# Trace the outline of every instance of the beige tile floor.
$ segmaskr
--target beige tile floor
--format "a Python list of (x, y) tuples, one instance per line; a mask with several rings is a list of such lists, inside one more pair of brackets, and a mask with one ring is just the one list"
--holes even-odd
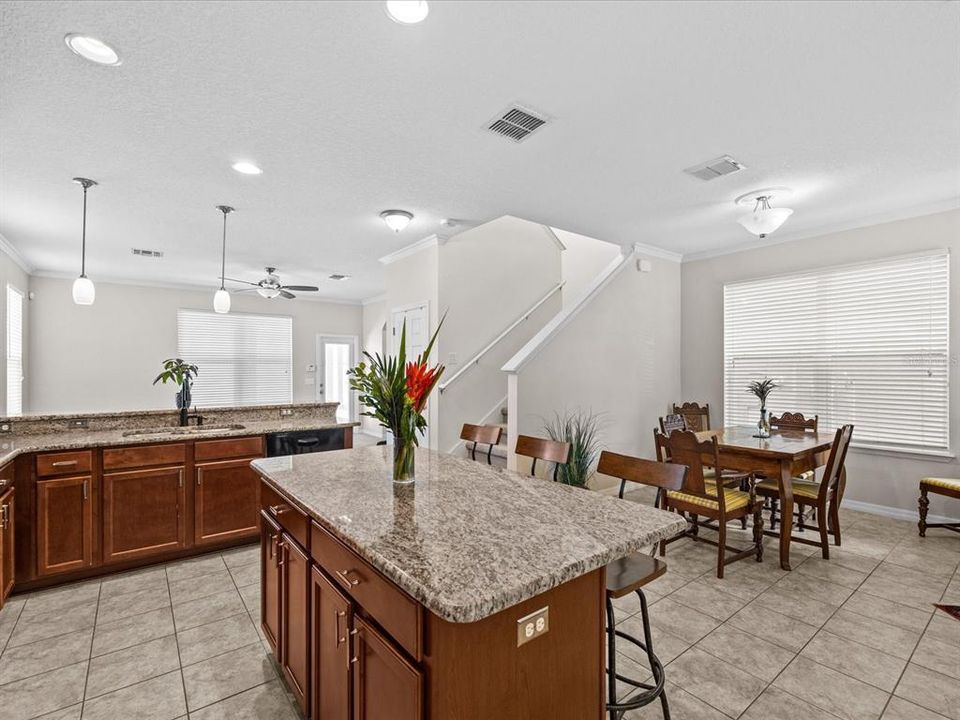
[[(848, 511), (843, 515), (844, 545), (823, 562), (815, 549), (795, 545), (794, 572), (780, 571), (772, 539), (763, 563), (744, 561), (728, 566), (725, 580), (715, 579), (715, 549), (684, 541), (668, 548), (668, 573), (648, 589), (655, 647), (667, 667), (668, 695), (675, 720), (871, 720), (960, 720), (960, 623), (934, 611), (931, 602), (960, 602), (960, 535), (934, 530), (920, 540), (913, 524)], [(258, 549), (254, 546), (12, 598), (0, 613), (0, 716), (5, 720), (36, 718), (295, 720), (298, 716), (259, 634)], [(618, 600), (618, 623), (640, 635), (635, 598)], [(621, 645), (621, 671), (646, 676), (641, 652)], [(627, 714), (628, 720), (661, 718), (659, 704)]]

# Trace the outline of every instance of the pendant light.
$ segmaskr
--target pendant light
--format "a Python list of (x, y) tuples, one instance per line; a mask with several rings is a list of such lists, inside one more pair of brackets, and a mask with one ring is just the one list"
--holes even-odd
[(222, 250), (221, 275), (221, 284), (214, 296), (213, 306), (216, 313), (225, 314), (229, 312), (231, 305), (231, 300), (229, 292), (225, 288), (224, 284), (225, 276), (226, 221), (227, 215), (235, 210), (234, 208), (224, 205), (218, 205), (217, 209), (223, 213), (223, 227)]
[[(737, 204), (754, 203), (753, 211), (738, 218), (738, 222), (749, 232), (761, 238), (765, 238), (769, 234), (780, 228), (792, 214), (794, 210), (787, 208), (771, 208), (769, 202), (774, 196), (772, 191), (764, 190), (746, 194), (737, 199)], [(785, 189), (780, 189), (781, 192), (790, 192)]]
[(86, 178), (76, 177), (72, 180), (83, 187), (82, 234), (81, 259), (81, 274), (73, 283), (72, 292), (73, 302), (78, 305), (93, 305), (95, 298), (95, 287), (92, 281), (85, 275), (85, 248), (87, 201), (87, 192), (89, 188), (98, 184), (96, 181)]

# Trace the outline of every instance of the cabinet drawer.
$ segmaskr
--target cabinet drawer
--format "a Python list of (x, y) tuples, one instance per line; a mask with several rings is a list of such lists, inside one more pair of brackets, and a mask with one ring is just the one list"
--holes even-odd
[(197, 462), (203, 461), (247, 457), (259, 457), (263, 455), (263, 440), (262, 436), (199, 441), (195, 442), (195, 458)]
[(260, 500), (262, 510), (285, 530), (304, 548), (309, 550), (310, 535), (308, 518), (304, 513), (281, 497), (275, 490), (266, 483), (261, 480), (260, 489)]
[(128, 468), (133, 468), (164, 465), (181, 465), (185, 463), (186, 455), (186, 446), (182, 443), (167, 443), (147, 446), (112, 448), (103, 450), (103, 467), (105, 471)]
[(315, 523), (311, 523), (311, 553), (313, 558), (363, 609), (374, 620), (402, 646), (416, 660), (420, 661), (422, 650), (422, 608), (419, 604), (326, 530)]
[(90, 473), (92, 466), (92, 452), (88, 450), (57, 453), (39, 454), (36, 459), (38, 477), (46, 477), (71, 474)]

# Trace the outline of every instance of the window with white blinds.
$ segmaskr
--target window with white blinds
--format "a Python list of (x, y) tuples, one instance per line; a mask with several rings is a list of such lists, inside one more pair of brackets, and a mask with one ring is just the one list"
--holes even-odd
[(857, 446), (935, 454), (949, 452), (949, 256), (945, 250), (914, 256), (893, 258), (864, 265), (837, 267), (813, 272), (726, 285), (724, 291), (724, 420), (727, 425), (757, 424), (760, 402), (745, 390), (750, 381), (768, 377), (780, 384), (766, 402), (771, 413), (800, 412), (807, 416), (818, 415), (820, 428), (830, 430), (848, 422), (855, 425), (853, 444)]
[(23, 293), (12, 286), (7, 284), (6, 295), (6, 416), (20, 416), (23, 410)]
[(178, 356), (200, 368), (192, 390), (193, 404), (199, 408), (265, 404), (283, 404), (292, 402), (292, 318), (288, 316), (244, 314), (232, 312), (228, 314), (185, 309), (178, 310)]

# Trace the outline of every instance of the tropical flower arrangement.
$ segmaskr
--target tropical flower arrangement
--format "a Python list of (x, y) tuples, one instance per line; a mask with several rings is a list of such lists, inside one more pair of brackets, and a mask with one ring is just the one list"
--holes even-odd
[(423, 352), (410, 362), (406, 357), (406, 322), (402, 329), (397, 356), (363, 353), (366, 359), (348, 372), (351, 388), (359, 393), (359, 400), (366, 408), (362, 415), (377, 419), (382, 427), (389, 429), (394, 439), (393, 478), (395, 482), (412, 482), (414, 478), (415, 447), (419, 444), (417, 434), (423, 435), (427, 427), (427, 421), (423, 414), (427, 402), (445, 369), (443, 365), (429, 366), (428, 361), (442, 323), (442, 319)]

